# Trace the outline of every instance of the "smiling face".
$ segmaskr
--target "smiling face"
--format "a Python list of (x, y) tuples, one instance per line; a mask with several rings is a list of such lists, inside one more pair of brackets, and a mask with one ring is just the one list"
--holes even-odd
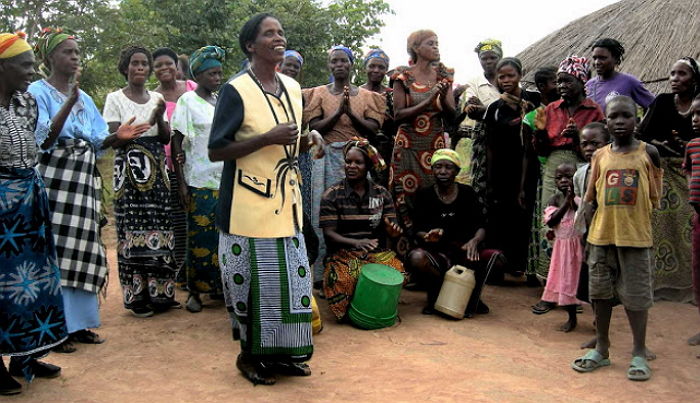
[(377, 58), (372, 58), (367, 62), (366, 67), (366, 71), (369, 82), (377, 84), (383, 81), (387, 71), (388, 67), (385, 60)]
[(167, 55), (161, 55), (154, 59), (154, 71), (156, 78), (159, 82), (169, 82), (173, 81), (177, 79), (177, 65), (176, 61)]
[(357, 180), (365, 178), (367, 175), (368, 168), (366, 158), (363, 152), (357, 148), (353, 146), (347, 153), (345, 157), (345, 172), (347, 180)]
[(53, 72), (70, 76), (75, 74), (80, 69), (80, 49), (77, 42), (72, 39), (67, 39), (58, 45), (51, 53), (48, 58), (50, 67)]
[(603, 78), (608, 78), (614, 71), (619, 62), (612, 54), (607, 48), (601, 47), (597, 47), (593, 49), (592, 57), (593, 59), (593, 66), (596, 71), (597, 75)]
[(128, 82), (133, 84), (140, 85), (144, 85), (150, 74), (150, 67), (148, 58), (145, 54), (141, 53), (134, 53), (131, 57), (129, 63), (127, 71), (127, 78)]
[(672, 67), (669, 80), (673, 94), (683, 94), (692, 91), (697, 83), (692, 70), (690, 66), (682, 62), (676, 62)]
[(517, 69), (511, 65), (505, 64), (498, 69), (496, 74), (497, 80), (499, 86), (505, 93), (514, 94), (519, 87), (521, 76)]
[(292, 78), (296, 79), (301, 71), (301, 64), (297, 58), (293, 56), (290, 56), (285, 58), (280, 67), (280, 72)]
[(606, 117), (608, 129), (611, 135), (616, 139), (624, 141), (633, 136), (636, 123), (636, 111), (634, 106), (628, 102), (613, 99), (613, 101), (607, 104)]
[(35, 57), (33, 51), (27, 51), (14, 57), (0, 60), (0, 77), (6, 89), (11, 92), (17, 92), (15, 91), (25, 92), (33, 80), (35, 72), (34, 66), (35, 62)]
[(284, 59), (284, 54), (287, 43), (284, 31), (279, 21), (272, 17), (266, 17), (260, 24), (258, 28), (258, 32), (254, 41), (247, 44), (246, 47), (250, 55), (249, 59), (253, 60), (255, 58), (276, 64), (280, 64)]
[(459, 167), (450, 161), (446, 160), (437, 160), (432, 166), (432, 171), (435, 178), (438, 183), (442, 185), (450, 185), (454, 182), (459, 171)]
[(344, 80), (349, 77), (352, 64), (348, 56), (344, 51), (340, 50), (334, 50), (329, 56), (328, 67), (331, 73), (336, 81), (340, 81)]

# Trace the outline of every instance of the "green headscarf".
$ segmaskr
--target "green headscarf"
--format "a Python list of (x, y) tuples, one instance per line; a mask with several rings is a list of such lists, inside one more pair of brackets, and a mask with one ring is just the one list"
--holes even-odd
[(43, 29), (34, 49), (37, 56), (41, 63), (39, 70), (43, 75), (48, 76), (51, 72), (51, 67), (48, 62), (48, 58), (58, 45), (67, 40), (72, 39), (76, 39), (75, 35), (66, 32), (61, 28), (50, 28), (48, 27)]

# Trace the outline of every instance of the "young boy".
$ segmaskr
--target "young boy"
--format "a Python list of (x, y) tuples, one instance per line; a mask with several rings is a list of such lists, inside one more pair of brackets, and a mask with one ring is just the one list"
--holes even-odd
[[(692, 246), (692, 253), (693, 285), (696, 302), (700, 309), (700, 95), (693, 100), (690, 110), (692, 118), (692, 127), (696, 137), (687, 144), (684, 167), (688, 176), (689, 188), (689, 202), (694, 208), (696, 213), (693, 219)], [(700, 332), (689, 339), (688, 343), (693, 346), (700, 345)], [(696, 358), (700, 358), (699, 354)]]
[(613, 139), (612, 144), (595, 151), (591, 163), (591, 173), (584, 200), (589, 210), (591, 206), (595, 211), (588, 233), (589, 294), (594, 308), (596, 323), (596, 348), (572, 362), (572, 368), (580, 372), (590, 372), (598, 368), (609, 365), (609, 329), (612, 310), (617, 298), (624, 306), (632, 331), (634, 344), (632, 361), (627, 372), (628, 379), (642, 381), (650, 378), (651, 372), (646, 359), (646, 329), (648, 310), (653, 304), (652, 281), (652, 254), (651, 215), (653, 206), (657, 205), (660, 197), (663, 171), (660, 167), (660, 157), (657, 148), (635, 139), (636, 109), (634, 101), (626, 96), (618, 96), (609, 101), (607, 107), (607, 127)]

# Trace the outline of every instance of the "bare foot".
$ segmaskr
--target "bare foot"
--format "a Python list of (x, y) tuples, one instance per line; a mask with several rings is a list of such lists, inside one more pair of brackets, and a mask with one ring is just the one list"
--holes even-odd
[(700, 333), (699, 333), (688, 339), (688, 344), (692, 346), (695, 346), (700, 345)]
[(252, 361), (248, 355), (242, 353), (238, 355), (236, 366), (246, 378), (255, 385), (261, 384), (264, 385), (273, 385), (277, 380), (275, 376), (262, 369), (261, 366)]
[(564, 332), (570, 332), (576, 328), (577, 324), (576, 320), (568, 320), (568, 321), (561, 325), (558, 330)]
[(596, 347), (597, 339), (596, 337), (593, 338), (581, 344), (580, 348), (583, 349), (591, 349)]

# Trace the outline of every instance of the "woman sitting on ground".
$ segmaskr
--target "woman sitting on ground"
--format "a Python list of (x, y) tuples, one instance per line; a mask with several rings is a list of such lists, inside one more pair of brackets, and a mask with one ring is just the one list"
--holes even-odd
[(367, 174), (370, 168), (377, 170), (386, 168), (385, 164), (374, 147), (365, 140), (349, 141), (344, 149), (346, 178), (330, 187), (322, 197), (319, 222), (324, 233), (328, 250), (324, 263), (324, 290), (329, 302), (329, 307), (339, 320), (345, 317), (359, 277), (361, 268), (364, 264), (375, 263), (387, 265), (403, 273), (403, 265), (393, 251), (386, 249), (386, 238), (399, 236), (402, 233), (397, 221), (393, 201), (388, 191), (368, 178)]
[(475, 271), (476, 284), (465, 313), (465, 317), (471, 317), (473, 313), (488, 313), (489, 309), (480, 299), (481, 288), (488, 274), (486, 263), (493, 252), (480, 251), (480, 245), (485, 237), (485, 219), (482, 207), (475, 192), (470, 186), (456, 183), (455, 180), (462, 165), (460, 158), (456, 151), (449, 149), (439, 149), (434, 152), (431, 160), (432, 172), (435, 184), (423, 188), (416, 193), (413, 221), (416, 233), (415, 240), (418, 246), (408, 254), (408, 265), (423, 278), (428, 292), (428, 302), (422, 312), (429, 315), (434, 313), (434, 305), (437, 299), (445, 273), (455, 264), (464, 266)]

